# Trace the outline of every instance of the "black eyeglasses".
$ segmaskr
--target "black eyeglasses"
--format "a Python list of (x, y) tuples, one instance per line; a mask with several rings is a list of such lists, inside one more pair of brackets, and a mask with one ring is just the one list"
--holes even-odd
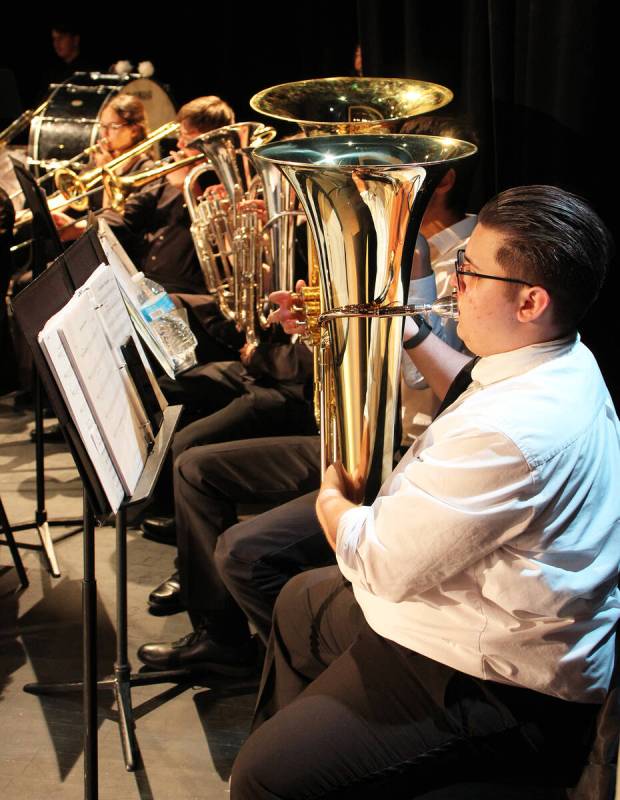
[(464, 276), (469, 276), (477, 278), (483, 278), (524, 285), (531, 287), (536, 285), (519, 279), (495, 275), (484, 274), (463, 269), (463, 264), (465, 260), (465, 249), (458, 249), (455, 264), (455, 270), (458, 289), (461, 293), (465, 291), (465, 283), (463, 279)]

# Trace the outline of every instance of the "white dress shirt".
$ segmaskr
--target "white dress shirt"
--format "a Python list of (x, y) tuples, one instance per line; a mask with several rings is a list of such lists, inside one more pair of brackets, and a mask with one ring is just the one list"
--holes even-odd
[(420, 436), (384, 485), (374, 505), (354, 508), (342, 515), (337, 536), (337, 559), (344, 576), (349, 579), (368, 623), (378, 633), (428, 657), (477, 677), (526, 687), (573, 701), (600, 702), (610, 682), (615, 642), (611, 632), (619, 616), (618, 568), (619, 552), (620, 425), (596, 362), (587, 348), (573, 337), (483, 358), (473, 367), (471, 387)]

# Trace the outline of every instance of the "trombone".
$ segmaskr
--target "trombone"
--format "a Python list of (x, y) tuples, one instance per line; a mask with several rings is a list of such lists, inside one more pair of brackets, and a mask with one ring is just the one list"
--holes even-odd
[(127, 195), (135, 189), (146, 185), (178, 169), (185, 167), (193, 167), (202, 162), (209, 162), (203, 166), (207, 169), (213, 169), (206, 155), (202, 153), (197, 153), (178, 160), (164, 159), (154, 164), (151, 168), (125, 176), (118, 176), (108, 165), (103, 167), (103, 183), (104, 189), (110, 200), (110, 207), (119, 213), (123, 212)]
[(25, 111), (15, 120), (0, 132), (0, 149), (8, 145), (10, 141), (29, 125), (33, 118), (43, 112), (49, 101), (47, 97), (39, 106), (34, 109), (29, 109)]
[[(178, 134), (179, 124), (175, 122), (170, 122), (161, 126), (136, 145), (103, 166), (91, 168), (85, 172), (78, 174), (65, 166), (54, 171), (54, 182), (58, 190), (48, 197), (47, 201), (50, 211), (59, 211), (69, 208), (83, 212), (88, 209), (88, 199), (90, 195), (98, 191), (103, 183), (104, 175), (116, 175), (115, 171), (128, 161), (147, 151), (156, 143), (161, 140)], [(27, 209), (20, 216), (15, 225), (17, 229), (32, 220), (32, 212)]]
[(78, 195), (83, 195), (101, 184), (105, 170), (113, 173), (115, 169), (123, 165), (129, 160), (147, 151), (156, 143), (163, 139), (177, 135), (179, 130), (179, 123), (169, 122), (161, 126), (136, 145), (103, 166), (93, 168), (79, 175), (66, 167), (61, 167), (54, 172), (54, 182), (57, 189), (64, 198), (71, 201), (70, 206), (78, 211), (85, 211), (88, 207), (88, 202), (86, 198), (78, 198)]

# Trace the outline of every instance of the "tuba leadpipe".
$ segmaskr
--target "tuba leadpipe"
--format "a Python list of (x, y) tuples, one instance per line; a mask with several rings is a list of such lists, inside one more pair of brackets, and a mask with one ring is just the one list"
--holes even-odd
[(408, 313), (407, 299), (414, 248), (421, 219), (432, 192), (446, 170), (457, 161), (476, 153), (475, 146), (464, 141), (428, 136), (365, 135), (330, 137), (275, 143), (257, 149), (254, 158), (272, 160), (291, 181), (305, 212), (319, 258), (322, 319), (320, 357), (322, 392), (321, 430), (324, 464), (338, 460), (365, 488), (364, 502), (372, 501), (392, 468), (396, 419), (399, 409), (398, 377), (402, 343), (403, 314)]

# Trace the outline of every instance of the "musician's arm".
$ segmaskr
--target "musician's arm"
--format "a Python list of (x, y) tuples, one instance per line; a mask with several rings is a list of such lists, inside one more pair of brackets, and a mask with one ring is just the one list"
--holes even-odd
[[(457, 351), (431, 332), (420, 344), (406, 350), (406, 357), (410, 358), (414, 365), (422, 374), (437, 397), (442, 400), (454, 379), (461, 369), (471, 360), (471, 356)], [(418, 333), (418, 327), (412, 318), (406, 318), (403, 340), (404, 345)]]
[(61, 241), (65, 242), (74, 240), (80, 237), (82, 233), (86, 230), (87, 224), (87, 219), (76, 220), (63, 212), (53, 211), (52, 216), (55, 225), (58, 231)]
[(358, 506), (346, 496), (354, 491), (348, 486), (344, 471), (340, 465), (330, 465), (325, 473), (316, 503), (316, 513), (329, 545), (336, 552), (337, 533), (342, 514)]

